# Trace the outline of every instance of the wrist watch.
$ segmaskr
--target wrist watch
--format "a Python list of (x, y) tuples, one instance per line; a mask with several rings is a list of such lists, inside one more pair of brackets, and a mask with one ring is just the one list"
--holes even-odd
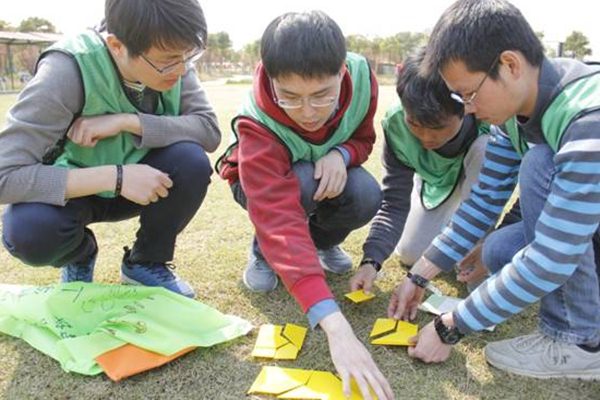
[(434, 324), (436, 332), (444, 344), (453, 345), (459, 342), (465, 335), (461, 333), (456, 326), (450, 328), (446, 326), (443, 322), (442, 317), (445, 313), (444, 313), (437, 316), (434, 320)]
[(367, 264), (369, 264), (376, 270), (374, 271), (379, 272), (382, 268), (382, 264), (370, 258), (365, 258), (361, 261), (360, 266)]
[(429, 280), (422, 276), (418, 274), (414, 274), (410, 272), (407, 272), (407, 278), (413, 283), (417, 286), (422, 287), (420, 288), (426, 289), (429, 282)]

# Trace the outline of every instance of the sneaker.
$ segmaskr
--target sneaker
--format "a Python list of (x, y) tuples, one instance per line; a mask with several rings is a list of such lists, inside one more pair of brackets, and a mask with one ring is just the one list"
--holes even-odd
[(334, 246), (328, 249), (316, 249), (323, 268), (328, 271), (337, 274), (343, 274), (350, 271), (353, 265), (351, 257), (343, 250), (338, 246)]
[(190, 298), (195, 298), (195, 293), (192, 287), (173, 272), (175, 266), (171, 264), (167, 263), (152, 262), (148, 263), (134, 263), (129, 260), (130, 252), (129, 248), (124, 248), (125, 252), (121, 268), (121, 279), (122, 283), (127, 284), (139, 285), (156, 287), (159, 286), (174, 292)]
[(248, 289), (252, 291), (265, 293), (274, 290), (278, 284), (278, 279), (276, 274), (261, 255), (256, 253), (251, 248), (248, 264), (243, 274), (243, 282)]
[(86, 260), (78, 262), (70, 263), (65, 265), (61, 268), (60, 283), (76, 282), (76, 281), (89, 283), (93, 281), (93, 277), (94, 269), (95, 264), (97, 255), (97, 250), (93, 255)]
[(600, 380), (600, 352), (593, 353), (585, 351), (576, 345), (557, 341), (538, 333), (506, 340), (490, 343), (485, 348), (485, 355), (487, 362), (499, 369), (528, 377), (543, 378), (576, 378), (586, 380)]

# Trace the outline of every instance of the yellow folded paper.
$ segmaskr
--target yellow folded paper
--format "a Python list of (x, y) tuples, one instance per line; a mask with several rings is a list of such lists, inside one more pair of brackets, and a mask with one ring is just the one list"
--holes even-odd
[(349, 399), (356, 400), (362, 399), (359, 389), (353, 381), (351, 387), (352, 390), (351, 397), (346, 398), (343, 393), (341, 380), (331, 372), (274, 367), (272, 366), (264, 366), (249, 390), (247, 394), (266, 394), (275, 396), (280, 399), (305, 399), (328, 400), (345, 400)]
[(370, 300), (376, 296), (372, 293), (366, 293), (361, 289), (345, 294), (345, 297), (349, 299), (355, 303), (359, 303)]
[(277, 359), (292, 360), (296, 359), (301, 348), (306, 335), (307, 329), (298, 325), (290, 324), (286, 324), (285, 327), (278, 325), (265, 324), (260, 327), (255, 346), (252, 352), (252, 356), (256, 357)]
[(401, 321), (392, 319), (380, 318), (375, 323), (370, 335), (372, 339), (371, 343), (379, 345), (389, 345), (406, 346), (410, 345), (409, 338), (416, 335), (418, 331), (418, 325), (413, 324), (405, 321)]

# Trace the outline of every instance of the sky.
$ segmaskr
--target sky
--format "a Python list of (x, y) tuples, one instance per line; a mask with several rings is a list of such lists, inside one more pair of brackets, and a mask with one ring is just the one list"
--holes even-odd
[[(400, 32), (429, 32), (445, 8), (449, 6), (453, 0), (402, 0), (390, 1), (382, 0), (366, 4), (357, 2), (334, 0), (253, 0), (199, 0), (207, 20), (209, 32), (213, 33), (223, 31), (228, 33), (233, 42), (234, 48), (239, 49), (245, 44), (260, 38), (262, 32), (271, 20), (284, 12), (317, 9), (323, 10), (337, 21), (345, 35), (360, 34), (371, 37), (379, 36), (384, 37)], [(535, 30), (544, 32), (544, 41), (547, 46), (556, 48), (559, 41), (563, 41), (574, 30), (580, 31), (589, 39), (593, 54), (592, 59), (600, 60), (600, 23), (596, 12), (592, 10), (592, 0), (512, 0)], [(33, 16), (45, 18), (54, 24), (58, 30), (66, 34), (73, 34), (98, 22), (103, 16), (104, 0), (14, 0), (9, 7), (3, 7), (0, 18), (16, 26), (24, 19)], [(358, 4), (351, 7), (347, 4)]]

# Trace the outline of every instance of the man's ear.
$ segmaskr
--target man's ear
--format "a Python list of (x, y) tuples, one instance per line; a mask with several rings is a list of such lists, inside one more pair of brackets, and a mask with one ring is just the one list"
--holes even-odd
[(511, 50), (506, 50), (501, 53), (499, 59), (499, 64), (504, 65), (511, 76), (516, 79), (520, 78), (524, 71), (526, 60), (520, 52)]
[(113, 34), (108, 34), (105, 40), (106, 40), (107, 45), (112, 54), (117, 57), (123, 57), (127, 55), (127, 50), (124, 44)]

